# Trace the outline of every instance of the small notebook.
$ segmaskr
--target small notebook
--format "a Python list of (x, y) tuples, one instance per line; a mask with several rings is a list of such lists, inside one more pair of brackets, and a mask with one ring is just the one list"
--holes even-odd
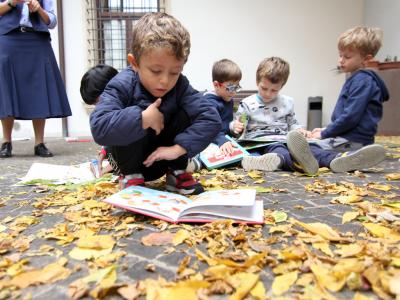
[(178, 194), (156, 190), (139, 186), (131, 186), (103, 200), (112, 205), (131, 211), (163, 220), (174, 223), (183, 222), (209, 222), (224, 219), (231, 219), (236, 222), (241, 223), (247, 223), (262, 224), (264, 220), (263, 211), (263, 200), (256, 200), (256, 191), (253, 189), (243, 189), (221, 190), (208, 191), (190, 198)]

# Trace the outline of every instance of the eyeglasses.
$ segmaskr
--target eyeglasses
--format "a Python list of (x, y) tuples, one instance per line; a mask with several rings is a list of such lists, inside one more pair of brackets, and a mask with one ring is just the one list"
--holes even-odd
[(225, 85), (221, 83), (218, 84), (222, 87), (223, 86), (224, 86), (227, 92), (228, 91), (229, 93), (238, 92), (243, 88), (238, 84), (238, 85), (233, 84), (229, 84)]

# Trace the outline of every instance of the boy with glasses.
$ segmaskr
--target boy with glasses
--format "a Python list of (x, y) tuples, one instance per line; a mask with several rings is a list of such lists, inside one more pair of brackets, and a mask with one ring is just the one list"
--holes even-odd
[[(242, 123), (233, 121), (234, 108), (233, 97), (240, 91), (241, 87), (239, 83), (242, 77), (242, 73), (238, 65), (234, 62), (228, 59), (221, 59), (213, 64), (212, 71), (212, 78), (214, 90), (204, 94), (205, 98), (216, 108), (222, 121), (222, 127), (215, 139), (213, 141), (214, 144), (218, 145), (223, 155), (231, 155), (235, 150), (234, 146), (225, 135), (231, 135), (232, 133), (241, 131), (244, 128)], [(202, 166), (198, 156), (197, 156), (189, 160), (187, 171), (198, 171)]]

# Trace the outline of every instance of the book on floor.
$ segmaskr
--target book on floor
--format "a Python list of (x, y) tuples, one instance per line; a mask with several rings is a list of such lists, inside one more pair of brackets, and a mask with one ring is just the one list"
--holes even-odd
[(226, 134), (226, 138), (234, 144), (235, 148), (234, 152), (228, 155), (223, 154), (220, 149), (218, 145), (212, 143), (204, 150), (200, 154), (199, 158), (206, 168), (210, 170), (216, 168), (225, 166), (241, 161), (243, 157), (249, 155), (246, 149), (245, 149), (234, 140)]
[(191, 198), (178, 194), (156, 190), (140, 186), (131, 186), (107, 198), (104, 201), (114, 206), (145, 215), (174, 223), (183, 222), (209, 222), (224, 219), (231, 219), (236, 222), (241, 223), (245, 223), (262, 224), (264, 220), (263, 215), (263, 200), (256, 200), (256, 190), (250, 189), (215, 190), (204, 192)]

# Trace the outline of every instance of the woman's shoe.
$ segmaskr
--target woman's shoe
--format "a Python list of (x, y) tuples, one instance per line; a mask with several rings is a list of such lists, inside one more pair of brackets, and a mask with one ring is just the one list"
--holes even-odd
[(52, 152), (50, 152), (48, 148), (42, 143), (40, 143), (34, 147), (34, 154), (41, 157), (51, 157), (53, 156)]
[(1, 145), (0, 152), (0, 157), (3, 158), (11, 157), (12, 155), (12, 146), (11, 142), (5, 142)]

